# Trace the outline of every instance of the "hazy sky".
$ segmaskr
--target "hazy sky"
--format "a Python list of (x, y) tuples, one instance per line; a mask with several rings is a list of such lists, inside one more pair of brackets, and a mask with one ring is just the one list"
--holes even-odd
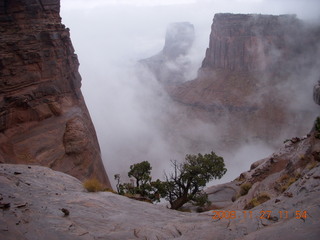
[[(299, 17), (314, 21), (320, 20), (320, 0), (147, 0), (61, 0), (61, 10), (62, 22), (71, 29), (71, 38), (80, 62), (80, 72), (83, 79), (82, 91), (98, 134), (103, 160), (112, 183), (114, 173), (127, 173), (130, 164), (146, 160), (151, 161), (159, 176), (163, 169), (167, 169), (169, 160), (189, 153), (182, 139), (168, 139), (164, 132), (166, 115), (170, 115), (173, 110), (167, 105), (167, 100), (164, 93), (151, 76), (145, 73), (136, 73), (135, 65), (138, 60), (149, 57), (157, 53), (162, 49), (167, 25), (172, 22), (188, 21), (195, 25), (196, 43), (191, 55), (194, 73), (190, 78), (195, 77), (209, 43), (210, 28), (214, 14), (221, 12), (244, 13), (281, 14), (295, 14)], [(233, 160), (233, 167), (229, 166), (229, 180), (231, 180), (249, 167), (252, 162), (270, 154), (273, 150), (263, 147), (259, 144), (252, 146), (246, 146), (240, 150), (237, 159)], [(201, 125), (193, 127), (200, 130), (197, 134), (194, 130), (185, 134), (203, 135), (216, 131), (210, 126)], [(208, 142), (213, 141), (211, 133), (207, 138)], [(207, 151), (214, 150), (209, 148), (204, 147)]]

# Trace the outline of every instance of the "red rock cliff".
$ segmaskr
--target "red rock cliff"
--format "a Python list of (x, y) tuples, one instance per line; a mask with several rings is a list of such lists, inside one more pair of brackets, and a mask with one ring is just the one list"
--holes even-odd
[[(187, 107), (187, 111), (207, 121), (223, 122), (226, 127), (225, 133), (233, 138), (239, 137), (239, 141), (250, 135), (256, 139), (263, 139), (272, 143), (277, 139), (281, 139), (285, 136), (304, 134), (316, 116), (316, 110), (312, 99), (311, 90), (319, 75), (320, 64), (319, 60), (320, 52), (319, 38), (320, 34), (319, 25), (310, 25), (298, 19), (293, 15), (282, 15), (278, 16), (253, 14), (215, 14), (211, 29), (209, 48), (208, 48), (197, 78), (169, 89), (169, 92), (173, 99)], [(286, 132), (289, 127), (290, 132)]]
[(64, 26), (59, 15), (60, 7), (60, 0), (10, 0), (0, 2), (0, 104), (0, 162), (11, 163), (38, 164), (73, 175), (81, 180), (93, 177), (97, 178), (106, 185), (111, 187), (101, 159), (100, 150), (95, 131), (87, 109), (80, 89), (81, 85), (81, 78), (78, 71), (79, 64), (70, 39), (69, 29)]
[(216, 69), (220, 68), (235, 71), (253, 71), (258, 70), (263, 71), (276, 66), (277, 62), (277, 58), (276, 54), (282, 54), (281, 61), (288, 57), (287, 50), (292, 51), (291, 44), (288, 38), (293, 37), (299, 37), (301, 26), (300, 21), (293, 15), (282, 15), (278, 16), (270, 15), (240, 14), (215, 14), (211, 29), (209, 48), (207, 49), (205, 58), (202, 65), (203, 68), (211, 68)]

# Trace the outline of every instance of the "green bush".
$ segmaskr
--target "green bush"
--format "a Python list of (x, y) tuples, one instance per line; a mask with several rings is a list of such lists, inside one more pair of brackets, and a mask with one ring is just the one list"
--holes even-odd
[(138, 196), (134, 198), (145, 199), (152, 202), (158, 201), (162, 198), (165, 198), (170, 204), (172, 209), (178, 209), (188, 202), (190, 202), (194, 205), (202, 207), (205, 205), (210, 205), (207, 195), (203, 191), (206, 184), (213, 179), (220, 179), (225, 174), (227, 170), (225, 166), (223, 158), (212, 152), (211, 153), (202, 155), (200, 153), (196, 155), (187, 154), (184, 162), (179, 163), (176, 161), (172, 161), (173, 170), (169, 175), (165, 174), (165, 181), (161, 181), (158, 179), (155, 181), (151, 181), (151, 166), (149, 162), (145, 161), (131, 165), (128, 174), (129, 177), (135, 178), (135, 185), (127, 183), (120, 184), (120, 175), (116, 173), (115, 178), (117, 182), (117, 189), (119, 194), (123, 195), (130, 194)]

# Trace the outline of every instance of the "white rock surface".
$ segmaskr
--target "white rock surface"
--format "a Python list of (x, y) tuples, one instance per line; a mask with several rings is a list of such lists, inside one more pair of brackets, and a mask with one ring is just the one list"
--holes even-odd
[[(213, 220), (211, 212), (199, 213), (185, 213), (167, 209), (162, 206), (137, 201), (108, 192), (92, 193), (86, 192), (79, 181), (71, 176), (42, 167), (37, 166), (15, 165), (1, 164), (0, 169), (0, 201), (1, 205), (0, 230), (0, 240), (17, 239), (21, 240), (52, 239), (169, 239), (277, 239), (302, 239), (319, 239), (320, 233), (319, 226), (320, 214), (319, 187), (320, 167), (314, 167), (306, 177), (298, 181), (289, 188), (295, 197), (289, 198), (281, 195), (277, 204), (273, 199), (253, 209), (253, 218), (243, 219), (243, 211), (237, 210), (237, 219), (225, 219)], [(273, 216), (277, 216), (280, 210), (286, 210), (290, 213), (288, 219), (268, 220), (262, 220), (258, 218), (262, 209), (273, 211)], [(295, 219), (293, 213), (298, 210), (308, 211), (307, 219)], [(63, 208), (68, 210), (70, 214), (66, 216), (62, 211)], [(4, 207), (4, 203), (11, 203), (9, 208)]]

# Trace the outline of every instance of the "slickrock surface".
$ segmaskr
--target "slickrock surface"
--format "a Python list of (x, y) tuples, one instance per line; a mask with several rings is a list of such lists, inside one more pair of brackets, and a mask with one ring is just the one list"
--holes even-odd
[(97, 137), (81, 92), (81, 78), (78, 71), (79, 64), (70, 39), (69, 29), (64, 26), (59, 15), (60, 7), (60, 0), (12, 0), (8, 1), (1, 1), (0, 8), (0, 125), (0, 163), (15, 163), (36, 164), (50, 167), (72, 175), (82, 180), (86, 178), (96, 177), (106, 185), (110, 186), (101, 158)]
[[(108, 192), (90, 193), (86, 192), (78, 180), (68, 175), (39, 166), (0, 164), (0, 239), (6, 240), (15, 239), (105, 239), (204, 239), (241, 239), (245, 240), (254, 239), (266, 240), (271, 239), (306, 239), (317, 240), (320, 234), (319, 222), (320, 218), (320, 189), (319, 140), (314, 140), (313, 136), (292, 144), (274, 155), (273, 162), (264, 160), (254, 164), (249, 172), (243, 173), (242, 177), (230, 183), (207, 189), (214, 194), (210, 195), (211, 200), (225, 201), (230, 204), (223, 211), (235, 211), (236, 219), (212, 219), (214, 213), (210, 212), (198, 213), (185, 213), (168, 209), (163, 206), (137, 201)], [(251, 198), (258, 196), (262, 192), (269, 194), (270, 199), (254, 208), (247, 209), (246, 216), (243, 208)], [(276, 184), (283, 184), (279, 179), (284, 173), (293, 176), (297, 173), (301, 175), (284, 192), (279, 192), (281, 186), (275, 189)], [(239, 188), (239, 184), (249, 181), (253, 184), (247, 195), (240, 197), (234, 202), (230, 199)], [(271, 211), (269, 220), (262, 211)], [(301, 217), (296, 211), (306, 212), (306, 216)], [(304, 161), (300, 157), (302, 153), (306, 153)], [(311, 155), (316, 157), (309, 160)]]
[[(281, 196), (286, 196), (295, 197), (298, 193), (293, 193), (300, 187), (299, 191), (313, 192), (312, 187), (317, 185), (316, 180), (319, 180), (317, 174), (314, 175), (313, 169), (319, 167), (320, 157), (320, 147), (319, 130), (314, 127), (310, 133), (302, 138), (296, 137), (286, 141), (283, 147), (266, 159), (262, 159), (253, 163), (250, 170), (241, 174), (237, 179), (229, 183), (219, 185), (211, 187), (206, 190), (213, 205), (219, 208), (234, 208), (239, 209), (250, 208), (250, 202), (261, 195), (267, 194), (272, 199)], [(247, 193), (241, 193), (242, 186), (247, 184), (251, 185), (250, 186)], [(303, 187), (304, 183), (314, 181), (311, 185), (308, 184)]]
[[(265, 222), (261, 220), (260, 224), (265, 225), (273, 221), (275, 224), (270, 228), (265, 228), (257, 232), (248, 235), (243, 239), (258, 239), (264, 234), (272, 238), (279, 239), (290, 238), (297, 239), (304, 234), (308, 237), (316, 239), (320, 233), (319, 224), (320, 210), (319, 206), (320, 200), (319, 196), (320, 184), (320, 147), (319, 130), (313, 129), (310, 134), (302, 138), (294, 138), (290, 140), (277, 152), (273, 154), (268, 158), (253, 163), (250, 170), (241, 174), (237, 179), (229, 183), (211, 187), (206, 190), (212, 203), (212, 207), (218, 207), (226, 210), (231, 209), (244, 209), (248, 215), (251, 210), (253, 214), (262, 211), (272, 211), (271, 215), (273, 220)], [(307, 211), (307, 218), (303, 219), (298, 217), (300, 214), (295, 211)], [(243, 186), (250, 185), (247, 193), (241, 193)], [(285, 211), (287, 211), (292, 218), (283, 220)], [(303, 222), (304, 227), (301, 227), (300, 222)], [(307, 219), (312, 220), (307, 223)], [(257, 203), (258, 207), (254, 207)]]

